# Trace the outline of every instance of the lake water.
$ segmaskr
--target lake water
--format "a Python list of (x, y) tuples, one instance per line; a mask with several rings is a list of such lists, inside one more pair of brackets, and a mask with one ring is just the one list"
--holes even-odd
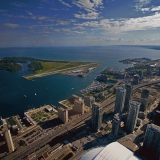
[(3, 118), (17, 114), (22, 115), (25, 110), (35, 107), (36, 108), (41, 106), (45, 104), (52, 104), (58, 106), (58, 101), (68, 98), (73, 94), (81, 89), (85, 88), (90, 85), (96, 76), (103, 70), (107, 67), (124, 68), (128, 66), (118, 62), (120, 60), (128, 58), (136, 58), (145, 57), (155, 59), (160, 59), (160, 50), (149, 49), (146, 47), (122, 46), (109, 46), (105, 47), (68, 47), (46, 48), (0, 48), (0, 57), (17, 56), (33, 57), (34, 58), (52, 60), (82, 61), (87, 61), (100, 62), (103, 64), (88, 76), (84, 78), (79, 77), (75, 77), (64, 75), (60, 75), (58, 74), (36, 79), (32, 81), (26, 80), (22, 76), (32, 72), (28, 70), (27, 64), (23, 64), (22, 70), (15, 72), (9, 72), (4, 70), (0, 70), (0, 114)]

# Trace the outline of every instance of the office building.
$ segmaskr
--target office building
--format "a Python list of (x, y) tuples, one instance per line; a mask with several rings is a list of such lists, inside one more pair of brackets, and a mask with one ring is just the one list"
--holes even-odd
[(138, 76), (137, 74), (133, 76), (133, 84), (137, 85), (139, 82), (139, 74)]
[(111, 134), (114, 136), (117, 136), (119, 131), (120, 123), (120, 119), (119, 114), (115, 114), (113, 119), (112, 122), (112, 130)]
[(125, 99), (126, 93), (126, 89), (122, 88), (123, 87), (118, 87), (116, 91), (116, 98), (114, 111), (115, 115), (117, 113), (121, 114), (123, 110), (124, 106)]
[(128, 133), (132, 133), (134, 130), (136, 126), (138, 115), (140, 107), (140, 103), (139, 102), (131, 101), (130, 104), (129, 110), (126, 123), (126, 131), (127, 129)]
[(141, 70), (138, 71), (139, 79), (142, 80), (143, 78), (143, 71)]
[(146, 112), (145, 111), (147, 110), (149, 98), (150, 92), (151, 91), (147, 89), (143, 89), (141, 95), (141, 102), (140, 111)]
[(132, 95), (133, 87), (132, 85), (126, 85), (125, 89), (126, 87), (126, 94), (125, 99), (124, 110), (127, 111), (129, 110), (129, 103)]
[(84, 114), (84, 108), (85, 110), (84, 101), (80, 99), (78, 99), (80, 100), (75, 99), (73, 108), (74, 112), (80, 114)]
[(10, 130), (7, 129), (4, 133), (6, 142), (8, 149), (9, 153), (12, 153), (15, 149), (11, 135)]
[(160, 126), (160, 111), (156, 110), (158, 111), (155, 111), (154, 118), (154, 124)]
[(92, 95), (91, 97), (85, 96), (84, 98), (84, 102), (86, 106), (92, 107), (93, 103), (95, 103), (95, 99)]
[(64, 123), (68, 122), (68, 110), (61, 107), (59, 107), (58, 110), (58, 118)]
[(102, 121), (102, 108), (100, 104), (96, 103), (95, 102), (92, 106), (92, 126), (93, 130), (98, 131), (100, 129)]
[(155, 155), (159, 156), (158, 158), (160, 158), (160, 131), (160, 126), (159, 126), (152, 124), (148, 124), (147, 127), (145, 134), (143, 145), (144, 148), (151, 152), (157, 154)]
[(141, 102), (140, 111), (145, 112), (147, 110), (148, 104), (148, 99), (142, 98), (141, 97)]

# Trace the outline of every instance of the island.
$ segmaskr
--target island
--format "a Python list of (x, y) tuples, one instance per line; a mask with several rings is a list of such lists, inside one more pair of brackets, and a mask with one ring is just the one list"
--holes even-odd
[(33, 74), (22, 76), (25, 78), (29, 80), (40, 77), (42, 77), (54, 74), (65, 74), (75, 76), (85, 77), (86, 76), (99, 66), (102, 64), (98, 62), (82, 62), (64, 61), (58, 61), (46, 60), (42, 60), (34, 58), (26, 57), (6, 57), (0, 59), (0, 68), (5, 70), (12, 71), (17, 71), (21, 69), (22, 67), (22, 63), (28, 63), (29, 70), (33, 71)]

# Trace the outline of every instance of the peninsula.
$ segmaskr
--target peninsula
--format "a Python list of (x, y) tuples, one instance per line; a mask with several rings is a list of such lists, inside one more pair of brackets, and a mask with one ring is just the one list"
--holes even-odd
[(25, 57), (6, 57), (0, 59), (0, 68), (5, 70), (12, 71), (17, 71), (21, 69), (22, 67), (22, 63), (28, 63), (29, 70), (33, 71), (33, 74), (22, 76), (25, 78), (29, 80), (40, 77), (42, 77), (54, 74), (65, 74), (75, 76), (79, 76), (84, 77), (86, 76), (100, 65), (102, 63), (94, 62), (81, 62), (61, 61), (43, 60), (33, 58)]

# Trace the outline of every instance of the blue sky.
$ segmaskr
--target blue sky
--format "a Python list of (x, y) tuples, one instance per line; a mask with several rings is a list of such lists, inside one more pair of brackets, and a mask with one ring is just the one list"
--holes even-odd
[(23, 47), (29, 46), (33, 47), (42, 46), (94, 46), (117, 45), (122, 45), (126, 44), (133, 45), (160, 45), (160, 0), (14, 0), (0, 0), (0, 47), (16, 47), (18, 46)]

